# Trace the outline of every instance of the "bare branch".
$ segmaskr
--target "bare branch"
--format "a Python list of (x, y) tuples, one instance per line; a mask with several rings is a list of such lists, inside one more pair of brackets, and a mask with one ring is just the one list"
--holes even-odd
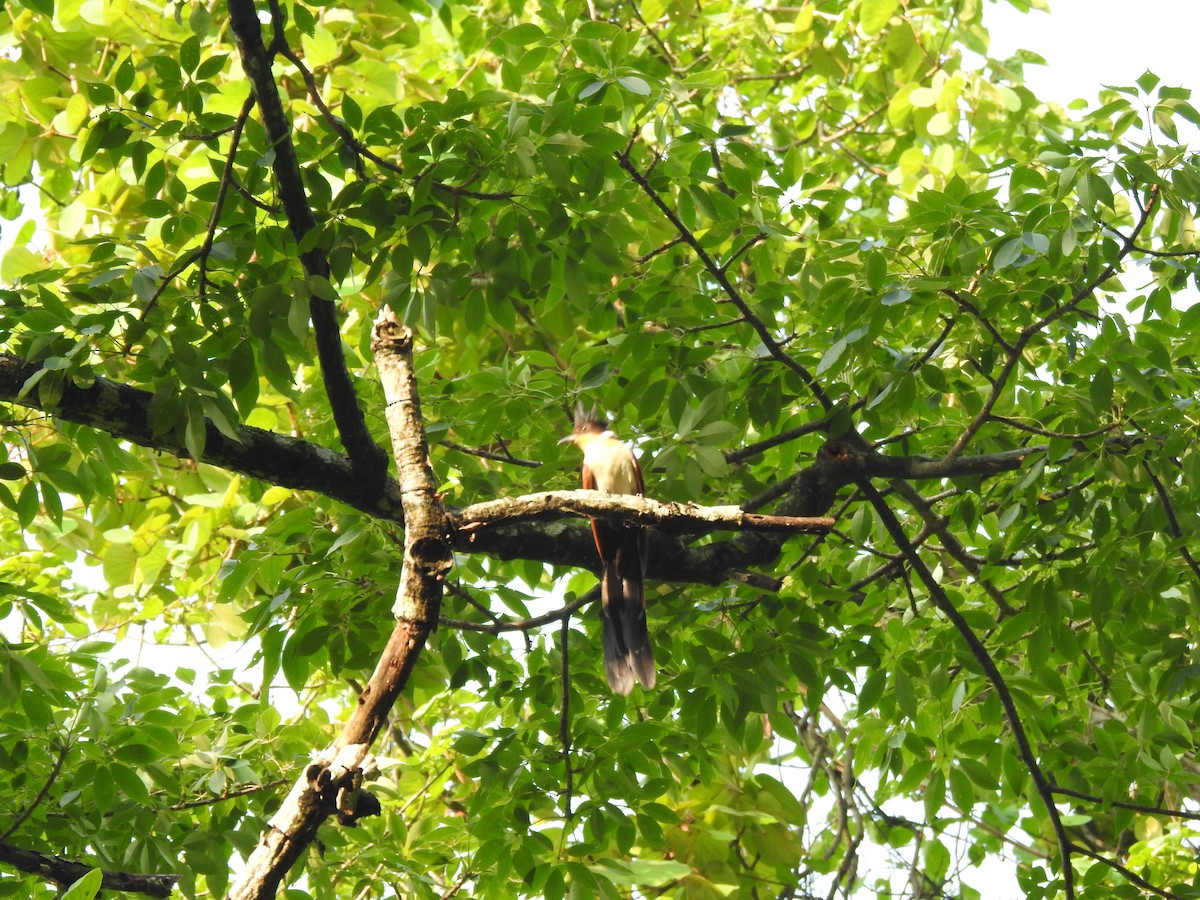
[(404, 562), (393, 612), (397, 623), (359, 700), (336, 739), (297, 780), (228, 893), (229, 900), (261, 900), (275, 895), (283, 879), (317, 836), (319, 828), (332, 814), (347, 823), (379, 811), (378, 801), (361, 791), (364, 770), (369, 768), (368, 753), (412, 671), (438, 618), (444, 578), (452, 562), (447, 523), (430, 468), (412, 360), (412, 333), (398, 323), (390, 309), (384, 307), (374, 326), (372, 347), (387, 403), (386, 410), (400, 482), (405, 524)]
[(597, 491), (575, 490), (571, 491), (553, 491), (483, 502), (451, 513), (449, 521), (454, 530), (468, 533), (499, 522), (507, 524), (528, 519), (552, 519), (567, 516), (600, 517), (608, 520), (655, 526), (661, 532), (694, 534), (720, 530), (740, 530), (815, 533), (826, 531), (834, 525), (833, 519), (817, 517), (778, 516), (748, 513), (735, 506), (707, 507), (672, 502), (664, 503), (642, 496), (606, 494)]

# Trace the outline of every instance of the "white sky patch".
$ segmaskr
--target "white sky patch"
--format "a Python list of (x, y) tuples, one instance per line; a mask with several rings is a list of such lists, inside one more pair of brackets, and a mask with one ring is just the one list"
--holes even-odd
[(1046, 67), (1026, 67), (1026, 84), (1040, 98), (1066, 105), (1079, 97), (1094, 105), (1101, 86), (1129, 86), (1148, 69), (1169, 85), (1200, 90), (1200, 58), (1195, 47), (1200, 28), (1200, 3), (1190, 0), (1050, 0), (1051, 14), (1034, 11), (1024, 15), (1004, 1), (985, 7), (984, 23), (991, 35), (990, 55), (999, 59), (1011, 56), (1017, 49), (1027, 49), (1046, 59)]

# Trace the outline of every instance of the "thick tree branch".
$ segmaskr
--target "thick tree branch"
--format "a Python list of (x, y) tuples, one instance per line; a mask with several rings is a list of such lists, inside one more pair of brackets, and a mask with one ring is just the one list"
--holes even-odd
[(647, 497), (605, 494), (597, 491), (576, 490), (572, 491), (553, 491), (483, 502), (451, 513), (449, 519), (453, 530), (470, 532), (492, 525), (530, 520), (555, 519), (570, 516), (600, 516), (606, 519), (651, 526), (664, 533), (701, 534), (717, 530), (823, 533), (833, 526), (833, 520), (829, 518), (764, 515), (746, 512), (735, 506), (709, 507), (677, 503), (662, 503)]
[[(319, 493), (379, 518), (403, 522), (398, 484), (389, 479), (380, 487), (371, 487), (354, 469), (347, 457), (319, 445), (254, 427), (242, 426), (237, 429), (237, 440), (228, 438), (209, 421), (206, 425), (204, 462), (276, 485)], [(77, 386), (68, 379), (63, 383), (61, 398), (51, 412), (58, 419), (88, 426), (147, 448), (182, 457), (189, 457), (182, 440), (172, 432), (156, 433), (149, 414), (154, 394), (97, 376), (87, 387)], [(43, 369), (39, 363), (28, 363), (15, 356), (0, 353), (0, 401), (15, 403), (33, 409), (42, 409), (35, 390), (19, 398), (23, 384)]]
[[(60, 857), (22, 849), (0, 841), (0, 861), (21, 871), (38, 876), (65, 889), (91, 871), (95, 867)], [(146, 875), (122, 872), (102, 872), (102, 889), (118, 892), (138, 893), (157, 898), (169, 898), (179, 877), (174, 875)]]
[[(257, 10), (252, 0), (227, 0), (231, 27), (237, 39), (243, 68), (247, 76), (274, 154), (272, 166), (290, 229), (301, 250), (300, 257), (309, 278), (328, 284), (330, 269), (324, 253), (315, 246), (306, 248), (306, 239), (317, 225), (308, 203), (300, 167), (291, 138), (291, 126), (271, 71), (271, 55), (263, 44)], [(359, 477), (378, 490), (386, 475), (387, 465), (386, 454), (371, 437), (343, 354), (337, 308), (333, 302), (318, 295), (310, 280), (309, 307), (323, 379), (340, 437)], [(332, 284), (324, 289), (333, 293)]]
[(383, 727), (395, 701), (403, 689), (438, 618), (444, 578), (452, 563), (447, 524), (430, 468), (412, 361), (412, 332), (401, 326), (387, 307), (375, 322), (372, 344), (387, 404), (387, 414), (400, 481), (405, 523), (404, 561), (393, 612), (398, 621), (373, 673), (339, 735), (295, 784), (229, 893), (230, 900), (265, 900), (274, 896), (290, 869), (315, 839), (322, 823), (335, 812), (348, 825), (358, 817), (378, 812), (378, 801), (360, 792), (368, 751)]
[[(203, 462), (283, 487), (316, 492), (378, 518), (404, 523), (399, 484), (389, 478), (376, 490), (357, 474), (347, 457), (314, 443), (243, 425), (232, 440), (208, 422)], [(793, 473), (777, 495), (776, 516), (821, 517), (831, 508), (838, 490), (860, 478), (945, 479), (965, 476), (990, 477), (1019, 469), (1026, 460), (1048, 450), (1042, 445), (949, 460), (924, 457), (891, 457), (842, 441), (824, 445), (815, 463)], [(149, 409), (155, 394), (98, 377), (84, 388), (64, 377), (59, 400), (51, 412), (57, 419), (85, 425), (154, 450), (187, 458), (182, 440), (173, 433), (157, 434), (150, 423)], [(683, 583), (718, 584), (737, 573), (772, 563), (777, 558), (787, 534), (746, 533), (737, 539), (690, 546), (666, 533), (654, 535), (648, 578)], [(530, 559), (566, 567), (593, 568), (597, 560), (590, 530), (581, 523), (557, 521), (535, 523), (526, 521), (453, 532), (451, 538), (455, 551), (486, 554), (501, 559)], [(28, 363), (12, 355), (0, 354), (0, 401), (41, 410), (36, 390), (20, 396), (23, 385), (43, 369), (39, 363)], [(1107, 450), (1117, 452), (1149, 438), (1114, 437), (1104, 441)], [(61, 377), (61, 373), (49, 372), (46, 377)]]

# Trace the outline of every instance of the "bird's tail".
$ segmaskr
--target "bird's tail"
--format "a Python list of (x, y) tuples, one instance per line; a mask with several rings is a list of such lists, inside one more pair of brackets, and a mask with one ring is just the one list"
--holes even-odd
[(612, 691), (625, 695), (631, 692), (635, 680), (652, 689), (656, 681), (655, 666), (647, 623), (642, 567), (641, 535), (629, 528), (629, 535), (624, 540), (614, 559), (605, 563), (601, 581), (602, 599), (602, 638), (606, 676)]

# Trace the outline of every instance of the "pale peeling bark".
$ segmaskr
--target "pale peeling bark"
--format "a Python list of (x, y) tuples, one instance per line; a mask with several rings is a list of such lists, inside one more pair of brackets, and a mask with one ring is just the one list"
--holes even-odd
[(561, 518), (567, 516), (599, 516), (611, 521), (620, 521), (656, 527), (663, 531), (690, 534), (699, 534), (720, 530), (825, 533), (835, 525), (833, 518), (771, 515), (749, 513), (736, 506), (705, 507), (689, 503), (661, 502), (643, 496), (608, 494), (596, 491), (578, 490), (574, 491), (552, 491), (484, 502), (451, 512), (450, 520), (454, 530), (469, 532), (499, 523), (509, 524), (520, 520)]
[(394, 702), (403, 689), (438, 616), (445, 574), (451, 563), (448, 521), (437, 493), (429, 462), (412, 361), (412, 335), (386, 307), (375, 322), (372, 345), (387, 404), (387, 416), (399, 477), (406, 530), (403, 567), (395, 606), (396, 626), (346, 725), (331, 745), (311, 763), (289, 793), (228, 895), (229, 900), (265, 900), (274, 896), (291, 868), (313, 841), (320, 826), (335, 812), (345, 825), (378, 811), (378, 803), (361, 789), (365, 770), (370, 770), (369, 749), (383, 727)]

